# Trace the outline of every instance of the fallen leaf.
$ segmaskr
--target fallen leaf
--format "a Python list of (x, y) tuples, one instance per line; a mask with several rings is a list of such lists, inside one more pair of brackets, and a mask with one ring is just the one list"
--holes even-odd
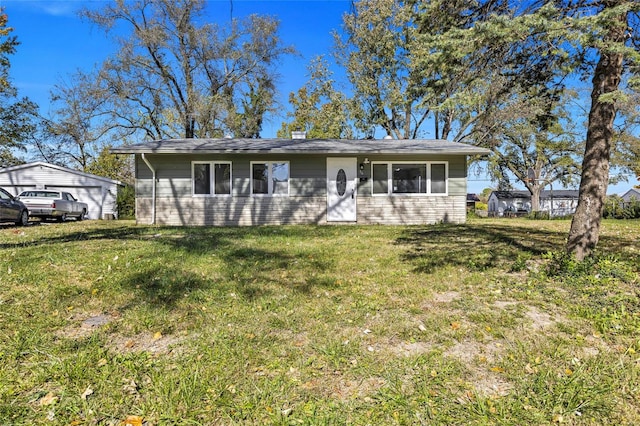
[(505, 371), (504, 369), (498, 366), (495, 366), (490, 369), (492, 372), (501, 373)]
[(58, 400), (58, 398), (51, 392), (47, 394), (39, 400), (39, 405), (42, 406), (46, 406), (55, 404)]
[(139, 416), (127, 416), (124, 422), (124, 426), (142, 426), (143, 422), (143, 417)]
[(460, 329), (461, 326), (459, 322), (452, 322), (451, 324), (451, 328), (454, 330), (456, 330)]
[(99, 368), (107, 365), (108, 363), (107, 359), (103, 358), (99, 360), (97, 364), (97, 368), (98, 366)]
[(158, 340), (162, 338), (163, 336), (161, 332), (155, 332), (153, 336), (153, 340)]
[(124, 392), (125, 392), (131, 395), (137, 394), (138, 390), (138, 386), (136, 382), (132, 379), (130, 380), (126, 380), (125, 378), (125, 383), (122, 388)]
[(419, 324), (418, 327), (419, 330), (423, 332), (426, 332), (427, 331), (426, 327), (422, 324)]
[(87, 387), (85, 391), (82, 393), (81, 398), (81, 399), (86, 400), (88, 396), (92, 395), (94, 392), (94, 391), (90, 386), (88, 387)]

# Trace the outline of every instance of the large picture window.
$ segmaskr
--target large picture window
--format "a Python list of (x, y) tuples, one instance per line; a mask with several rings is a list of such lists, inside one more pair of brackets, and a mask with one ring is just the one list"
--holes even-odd
[(251, 194), (256, 195), (289, 196), (289, 162), (284, 162), (270, 161), (268, 162), (251, 162)]
[(409, 195), (418, 194), (447, 195), (447, 163), (441, 162), (372, 162), (372, 194), (379, 195), (405, 194)]
[(192, 167), (193, 195), (198, 196), (206, 196), (231, 195), (231, 162), (193, 162)]

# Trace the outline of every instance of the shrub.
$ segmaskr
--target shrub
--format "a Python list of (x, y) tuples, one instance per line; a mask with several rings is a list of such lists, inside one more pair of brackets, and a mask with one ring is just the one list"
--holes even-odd
[(118, 191), (116, 202), (117, 205), (118, 217), (122, 219), (131, 219), (135, 218), (135, 188), (131, 185), (126, 185)]

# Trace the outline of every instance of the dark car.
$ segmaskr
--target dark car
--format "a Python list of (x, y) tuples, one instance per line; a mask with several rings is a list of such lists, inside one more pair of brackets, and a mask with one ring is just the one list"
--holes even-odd
[(29, 215), (27, 207), (8, 192), (2, 188), (0, 188), (0, 222), (12, 222), (18, 225), (24, 226), (27, 225), (29, 219)]

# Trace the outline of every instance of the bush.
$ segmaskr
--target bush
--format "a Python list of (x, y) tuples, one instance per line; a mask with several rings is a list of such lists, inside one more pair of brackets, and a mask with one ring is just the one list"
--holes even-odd
[(117, 197), (116, 201), (118, 214), (118, 218), (123, 219), (131, 219), (135, 218), (135, 188), (131, 185), (126, 185), (118, 191)]
[(624, 202), (620, 197), (614, 196), (612, 197), (608, 197), (605, 203), (605, 207), (603, 213), (603, 218), (622, 219), (636, 219), (640, 218), (640, 200), (633, 200), (630, 202)]

